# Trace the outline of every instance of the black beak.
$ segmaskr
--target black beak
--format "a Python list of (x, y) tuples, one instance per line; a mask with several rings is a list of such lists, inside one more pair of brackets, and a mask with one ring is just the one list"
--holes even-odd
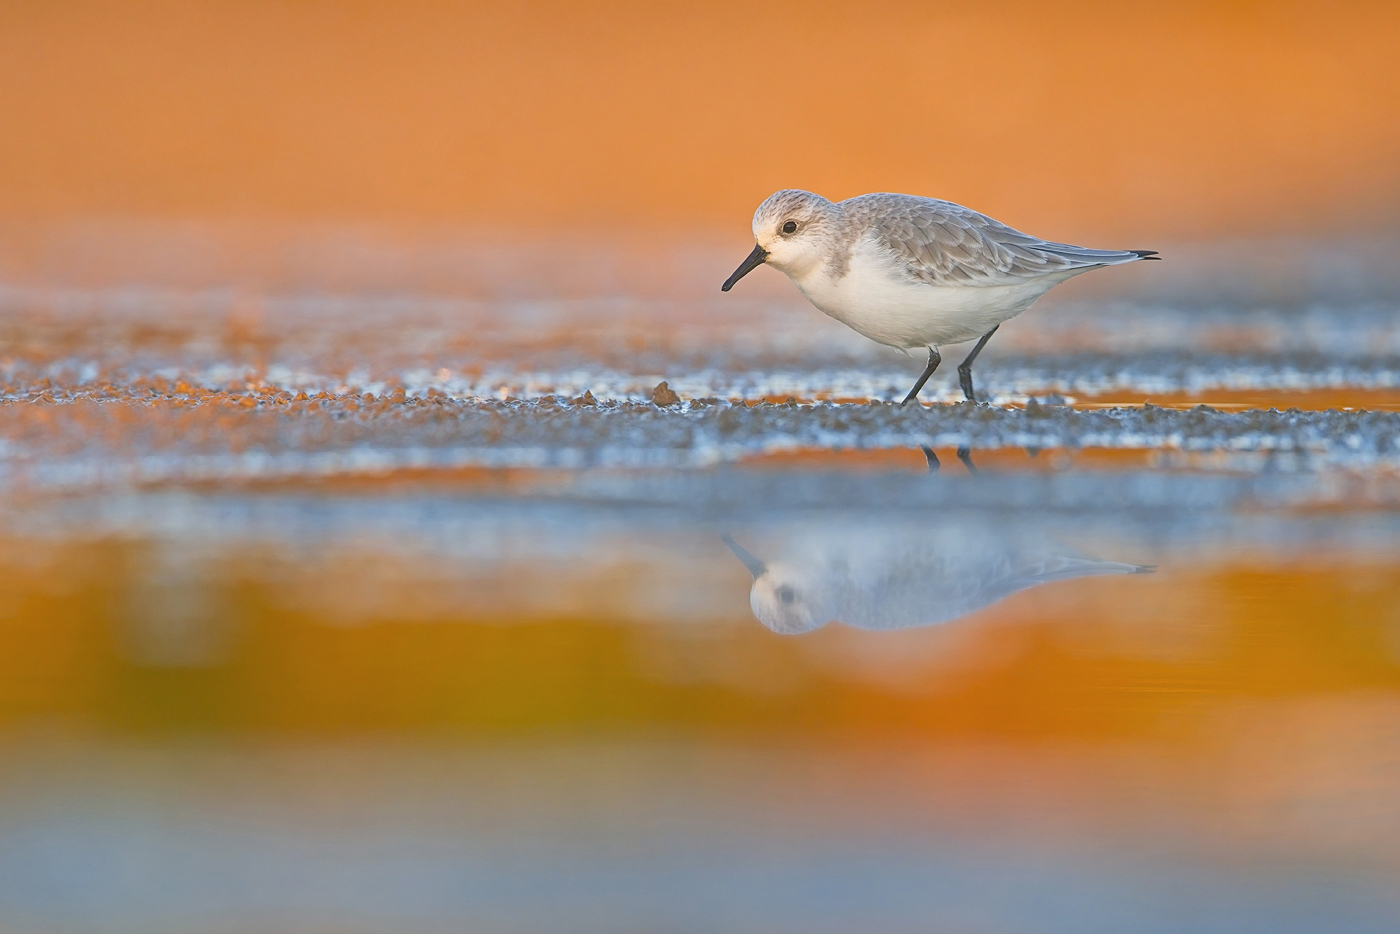
[(736, 543), (726, 532), (720, 536), (722, 540), (739, 559), (756, 579), (766, 571), (766, 565), (760, 560)]
[(769, 253), (756, 244), (753, 250), (721, 287), (721, 291), (728, 292), (736, 282), (749, 272), (766, 261)]

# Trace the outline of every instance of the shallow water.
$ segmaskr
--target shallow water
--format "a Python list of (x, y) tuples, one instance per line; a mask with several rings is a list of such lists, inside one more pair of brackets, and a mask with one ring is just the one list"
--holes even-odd
[[(616, 249), (593, 245), (545, 279), (524, 247), (396, 247), (303, 235), (282, 266), (189, 230), (128, 237), (120, 251), (92, 230), (56, 242), (88, 246), (9, 269), (0, 297), (0, 644), (0, 926), (19, 931), (85, 930), (1380, 931), (1400, 930), (1400, 365), (1393, 273), (1368, 251), (1281, 245), (1184, 248), (1176, 270), (1135, 284), (1079, 290), (1003, 328), (976, 371), (992, 406), (958, 404), (948, 367), (917, 406), (895, 406), (922, 363), (867, 345), (758, 278), (752, 296), (718, 295), (730, 255), (706, 244), (662, 255), (662, 273), (632, 273)], [(1223, 276), (1221, 256), (1255, 270), (1258, 276)], [(1352, 257), (1348, 277), (1316, 257)]]

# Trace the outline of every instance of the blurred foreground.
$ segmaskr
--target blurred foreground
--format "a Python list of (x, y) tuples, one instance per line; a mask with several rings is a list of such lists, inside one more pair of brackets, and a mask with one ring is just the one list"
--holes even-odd
[[(759, 276), (748, 296), (718, 296), (729, 253), (705, 244), (658, 253), (637, 272), (606, 244), (581, 249), (562, 271), (530, 273), (535, 248), (443, 243), (432, 249), (306, 234), (263, 266), (228, 233), (125, 232), (122, 253), (91, 229), (10, 264), (0, 298), (0, 575), (0, 926), (16, 931), (615, 930), (1086, 932), (1090, 931), (1400, 931), (1400, 355), (1395, 282), (1382, 253), (1312, 243), (1183, 247), (1172, 274), (1073, 288), (1006, 327), (978, 366), (997, 408), (958, 405), (947, 373), (919, 407), (895, 407), (920, 364), (864, 343)], [(650, 402), (663, 378), (681, 402)]]

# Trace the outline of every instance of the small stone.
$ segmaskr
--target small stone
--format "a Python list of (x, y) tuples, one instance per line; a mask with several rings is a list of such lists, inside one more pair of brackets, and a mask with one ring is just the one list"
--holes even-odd
[(658, 406), (664, 407), (678, 405), (681, 401), (680, 397), (670, 389), (666, 381), (662, 381), (654, 389), (652, 394), (651, 401)]
[(586, 389), (582, 395), (571, 400), (571, 404), (581, 406), (596, 406), (596, 400), (591, 393), (591, 391)]

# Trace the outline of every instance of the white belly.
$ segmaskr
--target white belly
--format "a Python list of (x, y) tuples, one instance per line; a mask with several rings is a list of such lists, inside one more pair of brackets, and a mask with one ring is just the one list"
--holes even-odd
[(979, 337), (1005, 321), (1019, 315), (1050, 288), (1074, 274), (1064, 274), (1003, 285), (981, 286), (937, 286), (890, 276), (886, 269), (874, 263), (855, 261), (846, 275), (833, 281), (824, 270), (817, 270), (800, 280), (793, 279), (799, 290), (820, 310), (872, 340), (896, 348), (907, 349), (954, 344)]

